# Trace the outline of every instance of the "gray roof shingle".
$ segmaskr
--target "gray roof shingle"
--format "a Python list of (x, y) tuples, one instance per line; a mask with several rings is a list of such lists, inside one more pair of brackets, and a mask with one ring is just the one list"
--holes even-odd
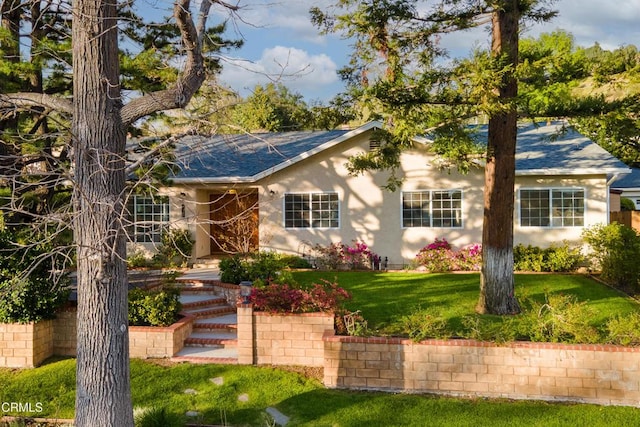
[[(198, 136), (188, 136), (181, 139), (175, 148), (180, 170), (174, 177), (174, 182), (207, 182), (214, 183), (253, 182), (263, 176), (337, 144), (355, 135), (378, 126), (376, 121), (354, 130), (309, 131), (234, 135)], [(625, 173), (629, 168), (592, 141), (570, 128), (563, 128), (562, 123), (539, 125), (530, 124), (519, 127), (516, 160), (516, 170), (519, 175), (534, 174)], [(477, 139), (486, 141), (487, 126), (477, 126)]]

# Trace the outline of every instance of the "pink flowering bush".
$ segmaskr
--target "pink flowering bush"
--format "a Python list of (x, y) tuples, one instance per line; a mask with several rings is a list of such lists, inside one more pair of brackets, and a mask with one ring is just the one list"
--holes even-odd
[(477, 271), (481, 269), (482, 251), (482, 247), (478, 244), (469, 245), (457, 251), (453, 250), (445, 238), (440, 239), (436, 238), (434, 242), (422, 248), (416, 256), (415, 263), (418, 267), (421, 267), (430, 272), (463, 271)]
[(316, 261), (319, 268), (333, 270), (342, 268), (353, 269), (362, 269), (375, 268), (380, 265), (381, 257), (375, 253), (363, 242), (355, 240), (349, 245), (340, 242), (325, 246), (319, 244), (315, 245), (314, 250), (318, 256)]
[(322, 284), (314, 284), (311, 288), (305, 289), (293, 287), (287, 284), (282, 284), (272, 283), (260, 288), (253, 288), (251, 293), (250, 300), (255, 310), (273, 313), (299, 313), (318, 312), (337, 313), (341, 311), (343, 302), (351, 298), (351, 295), (344, 289), (333, 283), (324, 280)]

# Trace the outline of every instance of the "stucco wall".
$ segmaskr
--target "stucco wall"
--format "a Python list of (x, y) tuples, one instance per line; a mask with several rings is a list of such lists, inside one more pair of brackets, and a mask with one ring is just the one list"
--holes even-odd
[[(422, 145), (401, 154), (401, 167), (397, 175), (404, 180), (400, 189), (392, 193), (380, 187), (387, 183), (388, 174), (384, 172), (366, 172), (357, 176), (350, 175), (346, 165), (351, 156), (367, 151), (369, 147), (369, 135), (365, 133), (312, 156), (271, 175), (250, 186), (258, 191), (260, 219), (259, 226), (261, 248), (299, 254), (308, 254), (316, 243), (324, 245), (340, 241), (348, 244), (353, 240), (364, 241), (378, 254), (389, 259), (389, 263), (395, 266), (410, 262), (418, 251), (436, 238), (446, 238), (453, 246), (458, 247), (481, 242), (482, 228), (484, 170), (474, 168), (467, 174), (460, 174), (455, 169), (443, 170), (434, 165), (434, 158), (428, 151), (428, 147)], [(462, 190), (462, 228), (403, 228), (401, 220), (403, 190), (453, 190)], [(286, 229), (283, 223), (284, 195), (291, 192), (337, 192), (340, 204), (340, 227), (323, 229)], [(172, 219), (190, 228), (196, 237), (195, 258), (209, 255), (209, 229), (208, 204), (210, 192), (223, 190), (225, 186), (182, 186), (173, 190)], [(521, 188), (541, 188), (574, 187), (584, 189), (586, 197), (585, 226), (608, 222), (608, 199), (605, 176), (543, 176), (517, 176), (516, 181), (516, 196)], [(516, 197), (514, 216), (515, 243), (530, 244), (545, 247), (564, 240), (577, 244), (581, 243), (582, 227), (519, 227), (519, 205)], [(180, 212), (181, 203), (185, 203), (186, 219), (175, 218), (174, 212)]]

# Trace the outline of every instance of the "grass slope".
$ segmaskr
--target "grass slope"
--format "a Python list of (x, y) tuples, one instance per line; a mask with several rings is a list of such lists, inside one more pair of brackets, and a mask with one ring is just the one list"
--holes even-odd
[[(293, 277), (302, 285), (306, 285), (323, 280), (337, 281), (340, 286), (351, 292), (352, 298), (346, 306), (350, 311), (360, 310), (372, 329), (382, 334), (396, 334), (400, 329), (399, 323), (402, 317), (412, 312), (423, 309), (437, 308), (453, 330), (462, 328), (462, 317), (473, 314), (478, 299), (480, 278), (478, 273), (462, 274), (435, 274), (404, 272), (339, 272), (306, 271), (293, 273)], [(577, 275), (543, 274), (517, 274), (515, 278), (516, 286), (516, 295), (521, 298), (524, 296), (539, 301), (544, 301), (545, 292), (554, 293), (573, 294), (581, 301), (588, 301), (595, 314), (591, 320), (593, 325), (601, 325), (608, 318), (618, 314), (626, 314), (639, 309), (639, 305), (633, 300), (615, 290), (603, 285), (588, 277)]]

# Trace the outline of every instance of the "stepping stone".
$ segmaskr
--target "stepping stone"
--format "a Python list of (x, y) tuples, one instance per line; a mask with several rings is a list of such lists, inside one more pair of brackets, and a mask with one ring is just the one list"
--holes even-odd
[(199, 394), (198, 393), (196, 390), (192, 389), (186, 389), (185, 391), (184, 389), (184, 394), (195, 395)]
[(290, 418), (283, 414), (275, 408), (271, 407), (267, 407), (266, 411), (274, 420), (275, 424), (282, 426), (286, 426), (289, 422)]
[(245, 393), (238, 396), (238, 401), (244, 402), (248, 402), (249, 401), (249, 397), (248, 394)]
[(224, 381), (223, 377), (218, 377), (214, 378), (211, 378), (210, 381), (215, 384), (218, 385), (223, 385)]

